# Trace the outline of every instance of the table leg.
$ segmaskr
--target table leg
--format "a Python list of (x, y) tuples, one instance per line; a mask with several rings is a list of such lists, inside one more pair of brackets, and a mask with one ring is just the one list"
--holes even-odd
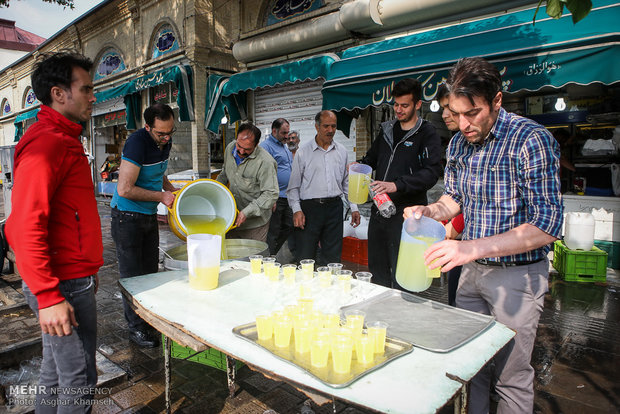
[(230, 399), (235, 396), (237, 390), (236, 379), (236, 360), (228, 355), (226, 356), (227, 362), (227, 379)]
[(167, 414), (171, 414), (171, 403), (170, 399), (171, 377), (170, 363), (171, 359), (171, 340), (166, 336), (164, 336), (164, 354), (165, 376), (165, 409)]
[(469, 384), (463, 384), (458, 396), (454, 401), (454, 414), (467, 414), (468, 410), (468, 394)]

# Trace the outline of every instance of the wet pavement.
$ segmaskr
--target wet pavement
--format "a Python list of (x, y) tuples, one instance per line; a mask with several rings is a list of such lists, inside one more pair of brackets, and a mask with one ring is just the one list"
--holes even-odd
[[(545, 299), (545, 307), (539, 326), (532, 362), (536, 372), (536, 390), (535, 413), (620, 413), (620, 272), (609, 271), (606, 283), (565, 283), (554, 273), (550, 280), (550, 290)], [(99, 273), (100, 287), (97, 296), (98, 320), (98, 346), (102, 363), (100, 369), (102, 393), (94, 407), (93, 413), (155, 413), (164, 411), (164, 373), (162, 348), (142, 349), (129, 341), (122, 309), (114, 245), (110, 233), (109, 199), (99, 198), (104, 244), (104, 264)], [(334, 407), (331, 402), (318, 406), (305, 395), (286, 383), (271, 380), (245, 366), (238, 370), (237, 382), (240, 388), (235, 397), (229, 398), (225, 371), (188, 361), (174, 359), (172, 363), (172, 403), (174, 411), (184, 413), (259, 413), (310, 413), (309, 408), (316, 413), (368, 413), (363, 408), (336, 402)], [(20, 281), (16, 275), (8, 274), (0, 278), (0, 384), (8, 372), (19, 373), (20, 363), (26, 368), (40, 353), (38, 324), (16, 292), (20, 292)], [(420, 296), (447, 303), (447, 281), (442, 277)], [(160, 234), (164, 250), (181, 242), (168, 231), (167, 225), (160, 224)], [(0, 412), (28, 412), (27, 407), (0, 407)], [(345, 267), (355, 271), (368, 269), (355, 263), (345, 263)], [(452, 407), (447, 405), (441, 412), (452, 412)]]

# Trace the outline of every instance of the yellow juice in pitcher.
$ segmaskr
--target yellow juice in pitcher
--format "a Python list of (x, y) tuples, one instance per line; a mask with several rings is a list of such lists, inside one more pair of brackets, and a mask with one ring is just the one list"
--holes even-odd
[(224, 260), (228, 259), (225, 244), (225, 235), (227, 224), (224, 218), (212, 215), (187, 215), (180, 215), (180, 219), (187, 229), (187, 234), (205, 234), (220, 235), (222, 238), (221, 255), (221, 259)]
[(368, 196), (368, 185), (370, 180), (368, 176), (364, 174), (350, 174), (349, 177), (348, 194), (348, 198), (351, 203), (358, 204), (363, 204), (367, 202)]
[(189, 283), (192, 288), (198, 290), (210, 290), (215, 289), (218, 285), (219, 270), (219, 266), (214, 266), (210, 267), (201, 267), (194, 269), (189, 274)]
[(426, 290), (432, 284), (432, 279), (427, 276), (428, 269), (424, 263), (424, 253), (427, 248), (426, 244), (407, 242), (409, 241), (401, 241), (400, 246), (396, 270), (395, 274), (397, 282), (404, 288), (411, 291), (418, 292)]

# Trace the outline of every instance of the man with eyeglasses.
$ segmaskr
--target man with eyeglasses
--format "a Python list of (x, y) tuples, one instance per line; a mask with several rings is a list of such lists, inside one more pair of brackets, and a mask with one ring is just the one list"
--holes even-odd
[[(159, 255), (158, 251), (159, 243), (158, 225), (156, 216), (158, 203), (171, 207), (175, 197), (173, 193), (176, 189), (168, 180), (165, 173), (172, 144), (171, 138), (175, 131), (174, 113), (168, 105), (157, 103), (147, 108), (144, 113), (145, 127), (134, 132), (127, 140), (123, 149), (118, 182), (111, 204), (112, 209), (111, 213), (112, 219), (111, 229), (116, 248), (120, 277), (127, 278), (157, 272)], [(128, 325), (130, 340), (142, 347), (156, 347), (159, 343), (158, 337), (145, 321), (139, 317), (123, 296), (124, 312)]]

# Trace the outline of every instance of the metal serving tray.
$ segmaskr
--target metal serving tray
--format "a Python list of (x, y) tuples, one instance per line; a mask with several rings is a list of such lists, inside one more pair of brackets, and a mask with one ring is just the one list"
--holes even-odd
[(325, 368), (316, 368), (311, 366), (310, 361), (310, 353), (301, 354), (295, 353), (293, 334), (291, 337), (291, 343), (289, 348), (279, 348), (274, 345), (273, 339), (266, 341), (258, 340), (257, 332), (255, 322), (235, 327), (232, 332), (240, 337), (256, 344), (267, 350), (279, 358), (283, 360), (294, 364), (319, 380), (325, 384), (334, 388), (342, 388), (349, 385), (363, 376), (379, 368), (398, 357), (413, 351), (413, 345), (404, 341), (398, 339), (386, 337), (385, 351), (383, 355), (375, 354), (375, 359), (372, 365), (359, 364), (356, 359), (352, 359), (350, 374), (338, 374), (333, 372), (331, 354)]
[(411, 343), (415, 346), (435, 352), (448, 352), (468, 342), (494, 323), (494, 317), (468, 311), (419, 297), (406, 292), (390, 290), (367, 300), (340, 308), (343, 315), (345, 310), (354, 309), (362, 310), (366, 313), (365, 322), (376, 321), (383, 321), (389, 324), (388, 335)]

